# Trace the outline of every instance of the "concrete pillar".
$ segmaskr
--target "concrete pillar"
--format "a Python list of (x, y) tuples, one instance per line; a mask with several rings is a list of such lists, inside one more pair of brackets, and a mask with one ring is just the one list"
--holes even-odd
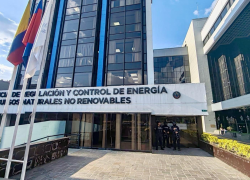
[(86, 114), (85, 125), (84, 140), (84, 147), (90, 147), (92, 146), (92, 142), (93, 128), (93, 121), (94, 115), (92, 114)]
[(152, 151), (152, 120), (154, 120), (154, 117), (153, 119), (150, 113), (149, 118), (149, 150)]
[(137, 142), (138, 146), (138, 150), (141, 150), (141, 114), (137, 114), (137, 130), (138, 138)]
[(107, 114), (102, 115), (104, 116), (103, 121), (103, 129), (102, 144), (102, 148), (106, 148), (106, 136), (107, 122)]
[(121, 147), (121, 114), (116, 114), (116, 135), (115, 139), (116, 137), (115, 143), (115, 147), (116, 149), (120, 149)]
[(84, 145), (84, 136), (85, 130), (86, 120), (86, 116), (85, 118), (86, 114), (82, 114), (81, 124), (80, 133), (81, 134), (80, 137), (80, 146), (83, 147)]
[(136, 116), (134, 113), (132, 116), (132, 128), (131, 126), (132, 130), (131, 140), (132, 142), (132, 150), (136, 150)]

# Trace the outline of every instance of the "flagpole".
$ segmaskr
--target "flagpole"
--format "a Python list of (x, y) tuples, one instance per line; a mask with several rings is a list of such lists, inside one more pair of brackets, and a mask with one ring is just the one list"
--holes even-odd
[(3, 113), (3, 114), (0, 127), (0, 139), (2, 138), (2, 134), (5, 126), (6, 126), (6, 122), (9, 105), (9, 103), (12, 93), (13, 88), (14, 90), (14, 85), (17, 72), (18, 66), (14, 66), (11, 79), (8, 90), (7, 94), (7, 98), (6, 99), (4, 108)]
[(24, 100), (24, 96), (26, 89), (28, 79), (26, 78), (25, 77), (23, 84), (22, 90), (21, 92), (20, 99), (18, 107), (17, 115), (16, 119), (15, 124), (14, 132), (11, 145), (9, 152), (7, 164), (5, 174), (5, 178), (7, 178), (8, 180), (10, 169), (11, 163), (13, 155), (13, 153), (15, 145), (16, 137), (18, 129), (18, 127), (19, 123), (22, 110), (23, 100)]
[[(25, 150), (23, 166), (22, 167), (21, 179), (19, 180), (24, 180), (25, 178), (29, 153), (31, 140), (32, 136), (33, 129), (36, 113), (38, 101), (38, 96), (40, 89), (43, 75), (46, 62), (46, 59), (48, 51), (49, 38), (47, 37), (50, 37), (52, 24), (53, 18), (53, 14), (52, 16), (51, 12), (54, 12), (55, 5), (55, 1), (53, 0), (49, 0), (52, 1), (53, 1), (52, 7), (50, 8), (50, 12), (48, 12), (50, 15), (48, 29), (49, 32), (47, 32), (46, 37), (45, 45), (43, 51), (42, 63), (41, 66), (37, 83), (36, 93), (35, 94), (35, 98), (32, 111), (30, 125), (29, 131), (28, 138)], [(46, 14), (46, 9), (45, 12)], [(48, 6), (47, 8), (49, 8)], [(42, 23), (41, 25), (43, 25)]]

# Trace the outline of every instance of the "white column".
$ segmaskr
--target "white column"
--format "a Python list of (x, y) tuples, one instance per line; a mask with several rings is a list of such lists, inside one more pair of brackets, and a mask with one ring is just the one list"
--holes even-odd
[(152, 26), (152, 15), (151, 4), (151, 0), (145, 0), (146, 2), (146, 26), (147, 44), (147, 71), (148, 85), (154, 85), (154, 68), (153, 53), (153, 49)]

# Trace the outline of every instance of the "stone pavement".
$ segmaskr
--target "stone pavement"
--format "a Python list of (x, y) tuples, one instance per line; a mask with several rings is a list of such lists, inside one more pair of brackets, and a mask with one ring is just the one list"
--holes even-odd
[[(36, 168), (32, 170), (27, 171), (26, 180), (92, 180), (96, 179), (100, 180), (102, 179), (106, 180), (111, 179), (117, 180), (121, 179), (126, 180), (151, 180), (155, 179), (160, 180), (164, 179), (169, 180), (238, 180), (240, 179), (245, 180), (250, 179), (238, 171), (227, 165), (218, 159), (211, 156), (200, 149), (195, 149), (188, 148), (181, 151), (174, 151), (169, 149), (164, 151), (155, 151), (152, 153), (128, 152), (118, 151), (83, 149), (72, 153), (67, 156)], [(18, 179), (18, 176), (10, 178)]]

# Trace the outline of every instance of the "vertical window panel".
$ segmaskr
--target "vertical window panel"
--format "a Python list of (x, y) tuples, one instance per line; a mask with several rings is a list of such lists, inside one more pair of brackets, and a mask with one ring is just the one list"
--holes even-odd
[(77, 56), (79, 57), (86, 56), (93, 56), (94, 50), (94, 44), (92, 43), (88, 44), (78, 44), (77, 52)]
[(121, 6), (125, 6), (125, 0), (113, 0), (115, 1), (111, 1), (111, 8), (120, 7)]
[(62, 46), (60, 52), (60, 58), (68, 58), (75, 57), (76, 45), (71, 45), (69, 46)]

